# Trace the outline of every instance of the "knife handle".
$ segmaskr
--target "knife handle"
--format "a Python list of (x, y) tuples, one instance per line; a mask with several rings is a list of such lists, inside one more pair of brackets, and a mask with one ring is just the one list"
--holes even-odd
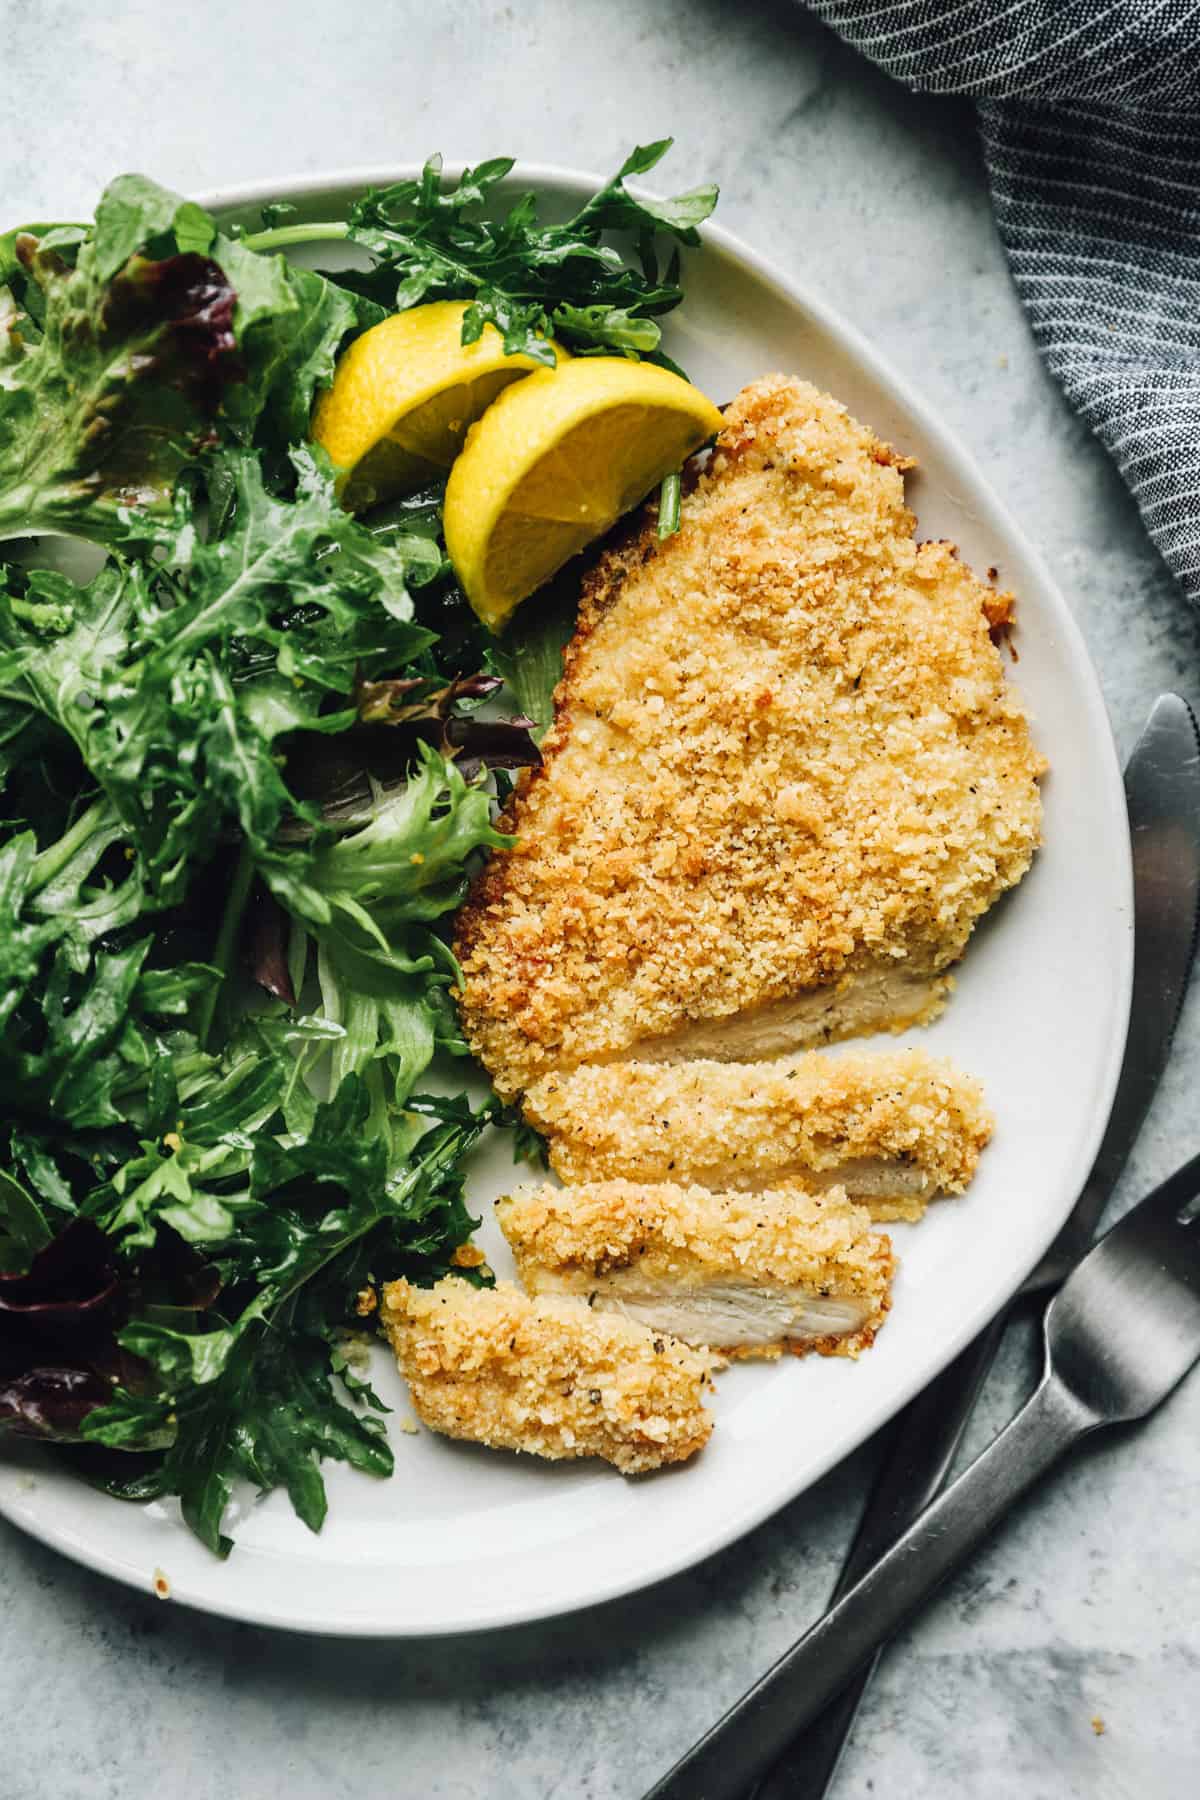
[[(885, 1457), (831, 1598), (832, 1603), (877, 1561), (943, 1487), (984, 1379), (994, 1359), (1012, 1310), (1007, 1305), (988, 1327), (912, 1401), (890, 1428)], [(834, 1777), (861, 1702), (879, 1660), (880, 1649), (805, 1733), (795, 1739), (760, 1784), (749, 1792), (746, 1800), (822, 1800)]]
[(1008, 1510), (1074, 1444), (1103, 1423), (1048, 1366), (1041, 1384), (1027, 1404), (968, 1468), (914, 1521), (885, 1555), (794, 1645), (731, 1708), (646, 1794), (643, 1800), (741, 1800), (750, 1784), (767, 1772), (787, 1749), (796, 1731), (812, 1722), (878, 1646), (914, 1614), (928, 1596), (995, 1527)]

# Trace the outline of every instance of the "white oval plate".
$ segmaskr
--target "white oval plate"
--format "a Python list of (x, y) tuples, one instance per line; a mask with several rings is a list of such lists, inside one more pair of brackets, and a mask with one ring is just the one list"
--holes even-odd
[[(1130, 853), (1120, 774), (1097, 679), (1075, 623), (1037, 554), (991, 494), (967, 454), (852, 329), (721, 229), (709, 228), (686, 264), (687, 304), (669, 320), (668, 347), (697, 382), (720, 402), (766, 370), (797, 372), (829, 392), (920, 464), (908, 487), (922, 537), (950, 538), (979, 570), (993, 566), (1018, 596), (1019, 679), (1052, 771), (1045, 783), (1046, 845), (1027, 880), (976, 933), (948, 1011), (920, 1040), (982, 1078), (999, 1125), (968, 1197), (938, 1205), (919, 1228), (893, 1228), (902, 1261), (890, 1320), (876, 1348), (859, 1362), (816, 1358), (734, 1367), (720, 1377), (714, 1439), (693, 1466), (634, 1481), (592, 1464), (552, 1465), (402, 1431), (409, 1412), (401, 1383), (382, 1348), (375, 1354), (398, 1466), (387, 1483), (326, 1464), (331, 1513), (319, 1537), (299, 1524), (282, 1494), (239, 1505), (232, 1559), (220, 1564), (186, 1532), (173, 1505), (123, 1506), (64, 1476), (35, 1447), (6, 1445), (0, 1473), (0, 1512), (81, 1563), (146, 1589), (161, 1569), (175, 1599), (224, 1616), (306, 1631), (399, 1636), (487, 1628), (558, 1614), (638, 1589), (693, 1564), (751, 1529), (863, 1441), (933, 1376), (1013, 1293), (1063, 1222), (1088, 1171), (1111, 1105), (1127, 1024), (1132, 957)], [(255, 225), (262, 201), (289, 198), (307, 220), (341, 216), (354, 193), (417, 172), (413, 168), (360, 171), (224, 190), (207, 205)], [(489, 1205), (515, 1178), (505, 1147), (479, 1155), (469, 1193), (498, 1271), (509, 1267)], [(527, 166), (513, 185), (537, 187), (556, 211), (579, 204), (596, 183), (571, 172)], [(332, 262), (331, 246), (305, 260)]]

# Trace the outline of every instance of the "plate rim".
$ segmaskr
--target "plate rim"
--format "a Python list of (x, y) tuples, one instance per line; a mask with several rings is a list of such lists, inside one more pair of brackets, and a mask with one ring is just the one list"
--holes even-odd
[[(173, 1580), (171, 1598), (194, 1610), (225, 1619), (308, 1635), (404, 1639), (497, 1631), (569, 1614), (646, 1590), (706, 1561), (790, 1504), (905, 1407), (1011, 1299), (1056, 1235), (1090, 1170), (1110, 1114), (1128, 1033), (1133, 967), (1132, 860), (1120, 761), (1100, 680), (1084, 634), (1043, 556), (982, 472), (973, 454), (891, 362), (819, 292), (784, 271), (726, 227), (709, 222), (699, 228), (703, 242), (737, 270), (748, 272), (796, 312), (808, 315), (893, 397), (897, 406), (953, 464), (966, 470), (987, 498), (997, 526), (1020, 550), (1048, 602), (1073, 666), (1106, 759), (1097, 776), (1116, 826), (1113, 837), (1121, 852), (1122, 918), (1118, 968), (1108, 971), (1118, 990), (1105, 1071), (1093, 1094), (1090, 1129), (1081, 1133), (1069, 1193), (1057, 1209), (1046, 1208), (1049, 1222), (1041, 1242), (1032, 1237), (1019, 1276), (993, 1306), (975, 1307), (943, 1340), (932, 1363), (898, 1388), (898, 1396), (862, 1414), (852, 1441), (833, 1448), (788, 1489), (750, 1502), (654, 1570), (605, 1579), (589, 1591), (495, 1608), (495, 1616), (465, 1615), (410, 1622), (378, 1615), (352, 1619), (311, 1603), (301, 1615), (254, 1599), (240, 1601), (233, 1583), (217, 1594), (186, 1579)], [(306, 201), (333, 190), (382, 186), (419, 176), (420, 161), (364, 165), (221, 185), (196, 195), (197, 202), (220, 217), (275, 200)], [(95, 1549), (69, 1529), (32, 1516), (0, 1485), (0, 1515), (32, 1537), (96, 1572), (146, 1592), (146, 1576), (105, 1547)], [(605, 178), (569, 165), (518, 160), (505, 185), (518, 182), (541, 191), (569, 192), (601, 184)], [(470, 164), (447, 159), (443, 172), (454, 179)], [(630, 190), (660, 197), (642, 183), (629, 183)], [(36, 1457), (42, 1453), (35, 1444), (19, 1445)], [(214, 1563), (214, 1572), (230, 1572), (232, 1565)]]

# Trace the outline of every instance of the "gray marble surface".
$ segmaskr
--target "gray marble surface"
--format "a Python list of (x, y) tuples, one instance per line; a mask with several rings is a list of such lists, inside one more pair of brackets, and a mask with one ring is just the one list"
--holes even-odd
[[(465, 157), (507, 151), (607, 170), (632, 140), (675, 132), (674, 178), (721, 180), (723, 221), (816, 286), (921, 387), (967, 443), (1047, 558), (1084, 624), (1124, 749), (1157, 691), (1170, 684), (1197, 700), (1197, 634), (1102, 452), (1068, 413), (1035, 357), (993, 230), (969, 111), (896, 90), (797, 10), (756, 0), (526, 0), (520, 5), (363, 0), (351, 11), (301, 0), (211, 0), (190, 9), (137, 0), (0, 0), (0, 218), (88, 213), (105, 178), (136, 166), (185, 191), (256, 176), (419, 156), (432, 147)], [(1, 1525), (0, 1690), (6, 1697), (0, 1780), (3, 1800), (261, 1800), (344, 1800), (363, 1792), (451, 1800), (631, 1800), (822, 1608), (875, 1461), (871, 1444), (746, 1541), (652, 1592), (565, 1621), (483, 1637), (363, 1647), (283, 1636), (191, 1615), (93, 1576)], [(888, 1654), (835, 1785), (836, 1800), (911, 1794), (930, 1800), (1124, 1800), (1200, 1792), (1200, 1565), (1193, 1505), (1200, 1464), (1200, 1378), (1193, 1378), (1144, 1429), (1095, 1447), (1032, 1499)], [(1200, 995), (1184, 1018), (1178, 1050), (1121, 1192), (1125, 1203), (1197, 1147)], [(972, 1428), (969, 1452), (988, 1441), (1029, 1388), (1035, 1368), (1033, 1328), (1013, 1330)]]

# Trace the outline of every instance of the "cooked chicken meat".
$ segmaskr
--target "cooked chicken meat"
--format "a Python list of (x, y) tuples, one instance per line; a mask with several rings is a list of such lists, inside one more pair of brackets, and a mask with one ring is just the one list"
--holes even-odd
[(1040, 835), (1039, 756), (988, 629), (1006, 620), (1009, 604), (939, 542), (917, 543), (903, 494), (903, 461), (832, 399), (781, 375), (754, 383), (735, 399), (708, 467), (683, 502), (681, 530), (660, 544), (651, 519), (603, 556), (587, 581), (540, 769), (523, 782), (503, 822), (519, 844), (492, 856), (458, 922), (466, 1034), (505, 1097), (520, 1093), (548, 1074), (615, 1059), (757, 1058), (855, 1033), (904, 1026), (936, 1013), (976, 919), (1026, 872)]
[(697, 1187), (608, 1180), (560, 1190), (550, 1185), (523, 1190), (497, 1203), (497, 1214), (526, 1289), (537, 1295), (571, 1295), (586, 1299), (591, 1309), (615, 1312), (657, 1331), (733, 1356), (776, 1356), (784, 1349), (856, 1356), (871, 1344), (887, 1313), (894, 1260), (888, 1237), (870, 1230), (869, 1215), (836, 1189), (820, 1197), (784, 1188), (756, 1194), (719, 1194)]
[(553, 1459), (599, 1456), (629, 1475), (688, 1459), (703, 1447), (712, 1431), (712, 1419), (702, 1402), (710, 1384), (710, 1360), (705, 1354), (629, 1319), (592, 1311), (580, 1299), (527, 1296), (509, 1283), (483, 1290), (450, 1276), (426, 1290), (399, 1279), (384, 1288), (380, 1318), (410, 1389), (415, 1412), (431, 1431)]
[(566, 1184), (623, 1177), (638, 1182), (672, 1181), (718, 1189), (752, 1189), (797, 1182), (809, 1189), (837, 1184), (868, 1207), (876, 1220), (918, 1218), (935, 1195), (961, 1192), (970, 1181), (993, 1126), (979, 1083), (943, 1060), (912, 1050), (807, 1055), (764, 1063), (697, 1061), (675, 1066), (635, 1061), (590, 1065), (540, 1079), (525, 1094), (525, 1116), (547, 1139), (551, 1166)]

